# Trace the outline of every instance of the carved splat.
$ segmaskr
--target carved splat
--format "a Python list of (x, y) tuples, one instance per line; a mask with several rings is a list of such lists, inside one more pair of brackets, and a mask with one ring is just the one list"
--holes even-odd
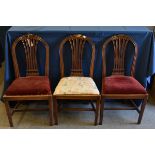
[(90, 70), (91, 77), (93, 73), (94, 54), (95, 50), (95, 46), (90, 39), (85, 36), (79, 34), (77, 35), (73, 35), (66, 38), (61, 42), (60, 47), (60, 63), (61, 73), (61, 77), (65, 76), (64, 75), (64, 70), (63, 53), (63, 47), (66, 42), (69, 42), (71, 48), (72, 56), (72, 63), (71, 72), (71, 76), (83, 76), (82, 67), (82, 58), (84, 50), (85, 43), (88, 42), (92, 47), (92, 58)]
[(14, 66), (16, 77), (19, 77), (20, 75), (19, 71), (18, 64), (16, 56), (16, 46), (17, 46), (19, 42), (21, 42), (23, 46), (25, 51), (26, 63), (26, 76), (35, 76), (39, 75), (37, 60), (37, 47), (39, 42), (40, 42), (45, 46), (46, 52), (46, 58), (45, 74), (48, 75), (49, 53), (49, 47), (47, 43), (40, 37), (36, 35), (30, 34), (26, 35), (24, 35), (18, 38), (13, 42), (12, 49), (12, 53)]
[(125, 38), (119, 37), (114, 37), (112, 40), (114, 51), (114, 66), (112, 74), (114, 75), (117, 74), (124, 75), (124, 62), (126, 49), (129, 39), (124, 37)]
[(85, 40), (81, 38), (76, 38), (78, 39), (69, 39), (70, 44), (72, 52), (72, 65), (71, 72), (71, 76), (76, 76), (74, 75), (78, 76), (82, 76), (83, 75), (82, 72), (82, 60), (83, 50), (85, 42)]
[(39, 74), (38, 71), (37, 60), (36, 56), (37, 48), (38, 41), (37, 41), (33, 39), (28, 38), (24, 40), (22, 40), (22, 41), (25, 51), (26, 61), (27, 71), (26, 75), (29, 76), (33, 75), (37, 75)]

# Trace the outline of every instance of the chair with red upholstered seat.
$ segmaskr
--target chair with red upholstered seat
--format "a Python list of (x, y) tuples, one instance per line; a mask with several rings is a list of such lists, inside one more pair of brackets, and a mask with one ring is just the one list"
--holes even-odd
[[(3, 96), (3, 98), (5, 105), (7, 114), (9, 121), (11, 127), (13, 127), (12, 115), (16, 112), (25, 111), (42, 111), (49, 110), (50, 124), (51, 126), (53, 123), (53, 111), (52, 98), (50, 85), (50, 81), (48, 76), (49, 74), (49, 47), (47, 43), (40, 37), (36, 35), (31, 34), (27, 34), (17, 38), (13, 43), (12, 46), (12, 50), (11, 50), (14, 68), (15, 75), (15, 79), (10, 85), (5, 92)], [(42, 100), (41, 101), (43, 100), (48, 102), (48, 108), (19, 109), (19, 105), (24, 101), (36, 101)], [(38, 50), (37, 46), (43, 47), (43, 51), (45, 56), (45, 61), (44, 72), (41, 76), (40, 74), (37, 55)], [(19, 60), (20, 62), (22, 58), (23, 64), (25, 63), (26, 68), (25, 75), (22, 74), (23, 68), (21, 72), (21, 63), (19, 66)], [(11, 108), (9, 104), (12, 100), (17, 102), (14, 108)], [(22, 50), (18, 50), (21, 52), (19, 54), (16, 49), (20, 47), (22, 47)]]
[[(134, 40), (129, 36), (121, 34), (119, 35), (115, 35), (106, 40), (102, 48), (102, 84), (101, 101), (100, 116), (100, 120), (99, 124), (101, 125), (103, 120), (103, 111), (106, 110), (135, 110), (139, 113), (138, 122), (136, 123), (140, 124), (142, 119), (143, 114), (147, 100), (148, 95), (147, 92), (143, 86), (134, 78), (136, 61), (138, 53), (138, 47)], [(106, 99), (118, 99), (129, 100), (131, 104), (132, 102), (133, 107), (121, 108), (123, 107), (117, 108), (108, 108), (104, 107), (104, 100)], [(130, 43), (133, 46), (134, 52), (131, 62), (130, 75), (127, 75), (125, 71), (125, 59), (127, 50), (127, 46), (128, 48)], [(114, 62), (113, 67), (112, 74), (107, 76), (107, 72), (106, 65), (107, 67), (106, 60), (106, 54), (109, 52), (106, 52), (108, 48), (113, 52), (114, 58), (113, 57)], [(138, 99), (142, 100), (141, 106), (140, 108), (136, 105), (135, 100)]]

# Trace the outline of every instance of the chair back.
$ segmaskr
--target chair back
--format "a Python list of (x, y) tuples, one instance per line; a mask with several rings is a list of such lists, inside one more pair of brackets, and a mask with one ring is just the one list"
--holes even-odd
[(84, 51), (84, 48), (86, 44), (87, 41), (89, 45), (90, 43), (91, 49), (91, 53), (92, 51), (91, 58), (89, 74), (90, 77), (93, 77), (94, 68), (95, 52), (95, 45), (90, 38), (89, 38), (85, 36), (80, 34), (75, 34), (77, 35), (72, 35), (68, 37), (67, 37), (61, 42), (60, 47), (60, 52), (59, 50), (60, 58), (60, 67), (61, 77), (64, 77), (64, 56), (63, 58), (64, 52), (64, 45), (68, 42), (70, 46), (72, 56), (71, 54), (72, 63), (71, 66), (71, 71), (70, 75), (73, 76), (83, 76), (82, 65), (82, 59)]
[(32, 34), (27, 34), (19, 37), (13, 42), (12, 47), (12, 55), (14, 68), (15, 74), (15, 78), (20, 77), (19, 64), (17, 58), (17, 52), (16, 48), (19, 43), (24, 47), (24, 52), (26, 61), (26, 76), (35, 76), (39, 75), (39, 72), (37, 60), (38, 43), (41, 43), (45, 48), (46, 53), (45, 60), (45, 76), (48, 76), (49, 72), (49, 45), (39, 36)]
[(125, 73), (125, 56), (127, 48), (129, 41), (134, 47), (134, 54), (131, 66), (131, 68), (130, 72), (131, 76), (134, 76), (135, 72), (136, 58), (137, 60), (138, 51), (138, 47), (134, 40), (129, 36), (122, 34), (118, 35), (115, 35), (106, 40), (104, 44), (103, 43), (102, 52), (102, 58), (103, 72), (102, 76), (106, 76), (106, 49), (109, 44), (112, 43), (113, 48), (114, 60), (114, 64), (112, 72), (112, 75), (124, 75)]

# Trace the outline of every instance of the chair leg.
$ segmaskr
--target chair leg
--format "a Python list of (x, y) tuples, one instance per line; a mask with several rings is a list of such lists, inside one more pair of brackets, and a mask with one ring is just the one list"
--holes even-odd
[(141, 109), (139, 115), (137, 124), (141, 124), (141, 122), (145, 108), (147, 101), (147, 97), (146, 96), (144, 100), (143, 101), (143, 102), (141, 106)]
[(13, 127), (13, 124), (11, 110), (9, 104), (8, 100), (7, 102), (6, 100), (5, 105), (6, 111), (8, 118), (10, 126), (11, 127)]
[(53, 106), (52, 97), (51, 97), (48, 102), (50, 103), (48, 103), (49, 107), (49, 111), (50, 123), (49, 121), (51, 127), (53, 124)]
[(99, 98), (96, 103), (95, 117), (95, 120), (94, 125), (98, 125), (99, 112), (100, 108), (100, 98)]
[(104, 106), (104, 99), (105, 98), (101, 97), (100, 106), (100, 118), (99, 125), (102, 125), (103, 120)]
[(54, 115), (55, 125), (58, 125), (58, 109), (57, 100), (54, 96), (53, 98), (54, 110)]

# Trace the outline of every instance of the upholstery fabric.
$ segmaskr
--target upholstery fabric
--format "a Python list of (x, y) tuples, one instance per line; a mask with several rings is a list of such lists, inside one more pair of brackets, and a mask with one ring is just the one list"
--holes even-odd
[(91, 94), (98, 95), (99, 93), (99, 92), (95, 83), (92, 78), (88, 77), (65, 77), (61, 79), (56, 88), (54, 94), (55, 95), (72, 94), (72, 95), (75, 94)]
[(117, 75), (113, 75), (115, 76), (106, 77), (105, 80), (105, 87), (103, 91), (104, 93), (109, 94), (145, 94), (146, 92), (145, 88), (134, 78), (130, 76), (125, 76)]
[(50, 82), (48, 77), (44, 76), (29, 76), (27, 77), (22, 77), (15, 79), (12, 83), (8, 88), (5, 93), (7, 95), (37, 95), (46, 94), (50, 94), (51, 91), (50, 86)]

